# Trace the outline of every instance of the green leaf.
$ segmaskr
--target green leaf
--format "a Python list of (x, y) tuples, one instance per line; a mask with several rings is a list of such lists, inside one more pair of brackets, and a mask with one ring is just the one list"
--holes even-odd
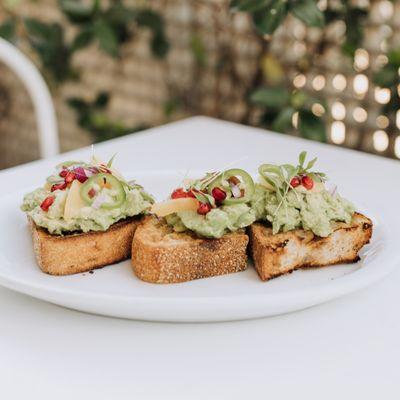
[(292, 178), (296, 175), (297, 171), (297, 168), (294, 166), (289, 164), (285, 164), (281, 166), (286, 170), (287, 180), (288, 181), (290, 182), (291, 178)]
[(153, 54), (161, 58), (165, 56), (169, 49), (169, 44), (165, 35), (164, 28), (164, 21), (161, 16), (157, 13), (149, 9), (144, 9), (137, 12), (136, 17), (136, 21), (139, 26), (148, 28), (152, 31), (153, 37), (152, 36), (151, 46)]
[(290, 100), (291, 105), (297, 110), (300, 109), (305, 106), (306, 103), (308, 102), (309, 96), (306, 92), (297, 90), (295, 90), (292, 94)]
[(94, 99), (93, 106), (95, 108), (105, 108), (109, 101), (109, 93), (105, 92), (100, 92), (95, 100)]
[(234, 11), (242, 11), (253, 12), (265, 7), (268, 6), (271, 1), (272, 0), (232, 0), (230, 4), (230, 8)]
[(108, 22), (114, 26), (118, 26), (125, 25), (133, 21), (136, 15), (136, 11), (126, 7), (120, 2), (116, 2), (110, 6), (106, 11), (104, 15)]
[(1, 24), (0, 25), (0, 37), (1, 37), (8, 41), (13, 42), (15, 41), (16, 37), (16, 20), (13, 18), (9, 18)]
[(136, 20), (139, 25), (143, 27), (147, 27), (152, 29), (153, 30), (159, 30), (163, 29), (164, 25), (163, 21), (160, 15), (154, 11), (149, 9), (142, 9), (137, 12)]
[(315, 158), (310, 161), (308, 163), (305, 169), (308, 170), (310, 170), (315, 164), (317, 160), (317, 158)]
[(304, 151), (299, 154), (299, 163), (300, 167), (302, 167), (303, 169), (304, 164), (307, 154), (307, 153), (308, 152)]
[(389, 52), (388, 55), (389, 64), (391, 64), (397, 67), (400, 67), (400, 50), (393, 50)]
[(182, 104), (182, 100), (178, 97), (177, 97), (167, 100), (164, 104), (164, 113), (167, 118), (170, 118), (177, 110)]
[(97, 19), (93, 25), (94, 34), (98, 40), (101, 48), (110, 55), (114, 57), (118, 57), (118, 42), (117, 37), (114, 31), (110, 25), (107, 21), (102, 19)]
[(109, 168), (112, 167), (113, 162), (117, 154), (116, 152), (110, 159), (107, 164), (108, 169)]
[(75, 98), (75, 97), (73, 98), (69, 98), (67, 101), (67, 102), (70, 106), (71, 107), (78, 110), (82, 108), (87, 106), (87, 103), (83, 100), (79, 98)]
[(132, 9), (125, 7), (122, 2), (119, 1), (112, 4), (103, 14), (104, 18), (110, 25), (113, 29), (118, 39), (119, 43), (123, 43), (130, 39), (132, 33), (129, 28), (129, 24), (135, 21), (136, 15), (136, 11)]
[(193, 191), (193, 193), (195, 197), (199, 202), (204, 203), (208, 203), (208, 199), (205, 194), (196, 190), (197, 191)]
[(274, 108), (281, 108), (289, 104), (290, 95), (287, 88), (280, 87), (276, 87), (274, 88), (261, 88), (252, 93), (250, 100), (256, 104)]
[(29, 43), (38, 54), (45, 69), (58, 81), (62, 81), (73, 74), (72, 73), (70, 63), (70, 58), (71, 54), (70, 50), (64, 41), (64, 32), (62, 27), (59, 23), (47, 24), (34, 19), (26, 18), (24, 21)]
[(290, 10), (292, 14), (309, 26), (320, 27), (324, 27), (324, 15), (320, 10), (317, 5), (317, 0), (299, 0), (291, 3), (291, 8)]
[(195, 60), (196, 60), (196, 63), (202, 67), (206, 66), (207, 60), (207, 56), (205, 47), (201, 37), (195, 35), (191, 38), (190, 43), (190, 48)]
[(326, 130), (325, 125), (322, 119), (314, 115), (311, 111), (307, 110), (301, 110), (299, 113), (299, 119), (298, 128), (301, 135), (305, 138), (322, 142), (326, 142)]
[(328, 23), (333, 21), (331, 20), (332, 16), (335, 20), (343, 19), (345, 23), (346, 27), (346, 39), (342, 46), (342, 50), (347, 56), (354, 57), (356, 49), (360, 47), (363, 41), (364, 37), (364, 27), (367, 20), (369, 14), (367, 8), (363, 9), (356, 6), (351, 2), (347, 2), (343, 7), (340, 15), (331, 15), (331, 17), (327, 11), (325, 11), (326, 18)]
[(292, 107), (287, 107), (282, 110), (279, 113), (272, 125), (272, 129), (278, 132), (285, 133), (292, 127), (292, 117), (295, 111)]
[(29, 37), (29, 39), (37, 42), (41, 42), (47, 40), (48, 36), (51, 32), (51, 30), (50, 25), (46, 24), (35, 19), (30, 18), (26, 18), (24, 21), (26, 29), (27, 29)]
[(87, 46), (92, 42), (94, 38), (93, 33), (91, 26), (88, 26), (84, 28), (75, 36), (71, 46), (72, 51), (76, 51), (81, 49)]
[(153, 36), (152, 40), (151, 41), (151, 48), (154, 55), (159, 58), (164, 58), (168, 52), (169, 50), (169, 44), (164, 35), (164, 33), (160, 32), (156, 32)]
[(343, 53), (348, 56), (350, 57), (354, 57), (355, 53), (355, 52), (359, 46), (355, 43), (353, 43), (348, 40), (347, 40), (342, 44), (341, 48)]
[(253, 21), (258, 31), (264, 34), (272, 34), (278, 27), (282, 23), (288, 12), (287, 3), (282, 0), (273, 0), (269, 6), (253, 13)]
[(90, 21), (96, 10), (98, 6), (98, 0), (93, 1), (91, 6), (87, 5), (85, 1), (79, 0), (59, 0), (59, 4), (61, 9), (71, 22), (76, 23), (86, 23)]

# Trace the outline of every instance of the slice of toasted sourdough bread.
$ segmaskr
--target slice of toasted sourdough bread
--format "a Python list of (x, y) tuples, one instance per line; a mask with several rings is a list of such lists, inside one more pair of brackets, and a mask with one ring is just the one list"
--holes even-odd
[(147, 217), (137, 228), (132, 245), (132, 263), (135, 274), (142, 280), (153, 283), (175, 283), (231, 273), (245, 270), (247, 266), (247, 257), (246, 250), (249, 238), (244, 231), (226, 234), (221, 239), (203, 239), (192, 233), (177, 233), (162, 220), (159, 220), (155, 217)]
[(34, 250), (38, 264), (43, 272), (53, 275), (66, 275), (85, 272), (124, 260), (130, 257), (131, 251), (131, 247), (134, 233), (139, 223), (140, 218), (128, 218), (112, 225), (107, 231), (101, 232), (94, 232), (72, 234), (63, 236), (57, 235), (52, 235), (46, 230), (38, 226), (30, 219), (29, 219), (33, 241)]
[(334, 230), (332, 234), (324, 238), (316, 236), (310, 231), (299, 229), (283, 233), (272, 234), (272, 229), (260, 223), (254, 223), (249, 229), (251, 252), (257, 272), (262, 280), (267, 280), (293, 271), (300, 268), (319, 267), (343, 263), (351, 263), (359, 260), (358, 253), (361, 248), (370, 241), (372, 233), (372, 221), (360, 213), (355, 213), (352, 221), (349, 225), (338, 221), (334, 225)]

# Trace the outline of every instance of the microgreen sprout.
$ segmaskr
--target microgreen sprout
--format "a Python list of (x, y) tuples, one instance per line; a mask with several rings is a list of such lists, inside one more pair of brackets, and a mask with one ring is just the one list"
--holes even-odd
[[(304, 151), (300, 153), (298, 160), (298, 165), (294, 166), (289, 164), (278, 165), (268, 164), (264, 164), (259, 167), (259, 172), (263, 180), (272, 187), (275, 192), (279, 202), (275, 212), (274, 217), (276, 216), (282, 206), (287, 210), (287, 198), (289, 191), (293, 189), (291, 183), (292, 179), (296, 177), (309, 176), (314, 182), (324, 182), (328, 179), (325, 174), (320, 172), (312, 172), (311, 170), (317, 161), (317, 157), (306, 163), (307, 153)], [(293, 191), (299, 200), (299, 195), (296, 190)]]

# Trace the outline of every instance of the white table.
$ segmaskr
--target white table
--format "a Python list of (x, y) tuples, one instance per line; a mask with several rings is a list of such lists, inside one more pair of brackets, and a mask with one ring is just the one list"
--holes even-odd
[[(135, 322), (84, 314), (55, 306), (0, 288), (0, 399), (6, 399), (140, 399), (294, 399), (397, 399), (400, 386), (400, 312), (400, 269), (386, 278), (368, 289), (332, 302), (300, 312), (272, 318), (242, 322), (207, 324), (176, 324)], [(400, 187), (399, 183), (400, 163), (362, 154), (354, 153), (354, 165), (349, 167), (349, 175), (361, 185), (370, 185), (371, 190), (382, 190), (382, 212), (393, 214), (393, 223), (399, 223)], [(244, 130), (248, 128), (203, 118), (195, 118), (158, 128), (168, 134), (184, 129), (190, 140), (197, 144), (191, 169), (203, 163), (207, 144), (201, 143), (201, 133), (204, 129), (227, 130)], [(0, 187), (7, 192), (38, 184), (55, 163), (54, 159), (37, 162), (0, 172)], [(126, 155), (132, 153), (132, 164), (162, 161), (168, 169), (168, 157), (179, 157), (179, 149), (166, 151), (155, 146), (153, 154), (141, 154), (139, 149), (129, 148), (130, 136), (98, 145), (98, 151), (105, 152), (115, 149)], [(360, 157), (369, 157), (371, 166), (368, 176), (355, 168)], [(304, 149), (322, 154), (325, 148), (311, 142), (303, 142)], [(75, 157), (87, 157), (88, 149), (70, 153)], [(294, 157), (298, 149), (288, 148), (288, 161)], [(232, 159), (240, 158), (240, 149), (232, 150)], [(320, 164), (334, 164), (334, 159), (325, 159)], [(358, 189), (345, 187), (346, 194)], [(64, 155), (57, 158), (61, 160), (71, 156)], [(329, 173), (339, 179), (334, 170)], [(379, 171), (372, 167), (380, 164)]]

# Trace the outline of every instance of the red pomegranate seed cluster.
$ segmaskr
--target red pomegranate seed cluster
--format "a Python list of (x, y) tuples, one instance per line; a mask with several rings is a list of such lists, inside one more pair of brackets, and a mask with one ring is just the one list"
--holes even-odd
[(293, 188), (295, 188), (301, 185), (305, 188), (305, 189), (310, 190), (312, 189), (314, 185), (314, 181), (313, 180), (310, 176), (306, 175), (301, 175), (303, 176), (296, 176), (291, 179), (290, 184)]
[[(88, 178), (83, 167), (77, 167), (72, 170), (68, 170), (68, 169), (64, 167), (60, 172), (59, 175), (62, 178), (64, 178), (64, 182), (59, 183), (52, 186), (51, 189), (52, 192), (56, 190), (63, 190), (67, 188), (75, 179), (79, 181), (80, 183), (84, 183)], [(92, 173), (97, 173), (100, 171), (96, 168), (91, 170)]]
[[(195, 194), (196, 190), (194, 189), (187, 191), (182, 188), (177, 188), (172, 192), (171, 197), (172, 199), (187, 198), (196, 198)], [(215, 200), (217, 204), (222, 204), (221, 203), (227, 196), (225, 191), (219, 187), (215, 187), (212, 191), (212, 195)], [(200, 203), (197, 212), (201, 215), (206, 215), (212, 208), (211, 204), (207, 203)]]

